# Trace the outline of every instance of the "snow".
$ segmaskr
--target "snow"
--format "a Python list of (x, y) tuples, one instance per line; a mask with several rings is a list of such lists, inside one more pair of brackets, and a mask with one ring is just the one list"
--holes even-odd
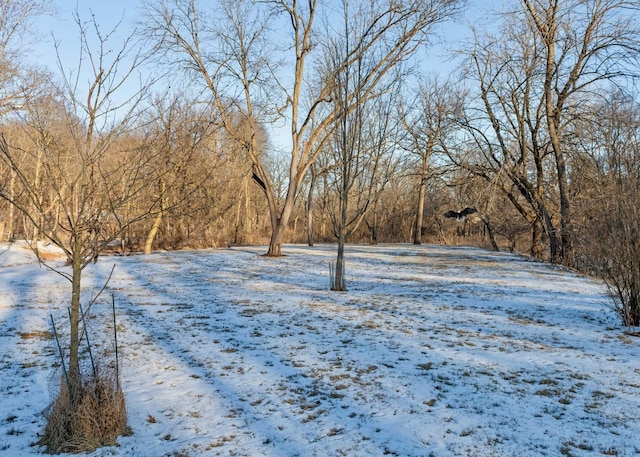
[[(112, 293), (116, 304), (123, 384), (133, 436), (118, 438), (119, 446), (100, 448), (89, 456), (481, 456), (636, 455), (640, 453), (640, 340), (624, 333), (601, 281), (515, 255), (471, 248), (408, 245), (346, 246), (347, 292), (329, 291), (329, 263), (335, 259), (335, 246), (284, 246), (285, 258), (263, 257), (266, 247), (235, 247), (230, 249), (158, 253), (147, 256), (103, 257), (84, 271), (85, 302), (99, 290), (115, 264), (108, 290), (94, 306), (93, 313), (109, 315)], [(62, 326), (71, 289), (64, 278), (39, 265), (30, 253), (16, 244), (2, 244), (0, 254), (0, 456), (31, 456), (44, 451), (34, 444), (44, 427), (43, 409), (48, 405), (58, 358), (51, 332), (50, 315)], [(65, 271), (62, 259), (51, 263)]]

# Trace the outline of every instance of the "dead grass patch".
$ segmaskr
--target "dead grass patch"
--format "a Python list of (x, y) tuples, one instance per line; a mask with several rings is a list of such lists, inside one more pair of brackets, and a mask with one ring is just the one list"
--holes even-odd
[(53, 338), (53, 336), (52, 332), (48, 331), (39, 331), (35, 330), (37, 331), (25, 332), (20, 332), (17, 334), (21, 337), (20, 338), (24, 340), (29, 339), (36, 339), (49, 340)]
[(74, 391), (73, 396), (69, 396), (69, 390), (65, 382), (61, 382), (59, 395), (51, 406), (47, 416), (47, 423), (43, 435), (38, 444), (46, 447), (46, 452), (50, 454), (91, 452), (102, 446), (111, 446), (116, 445), (116, 438), (121, 435), (126, 436), (131, 434), (131, 430), (127, 424), (127, 415), (124, 394), (114, 378), (95, 376), (84, 382)]

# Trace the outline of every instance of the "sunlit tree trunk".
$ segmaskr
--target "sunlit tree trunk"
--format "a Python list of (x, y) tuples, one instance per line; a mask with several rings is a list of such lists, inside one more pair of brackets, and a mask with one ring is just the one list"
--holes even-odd
[[(7, 240), (10, 241), (13, 239), (15, 219), (15, 205), (10, 204), (9, 206), (7, 226), (6, 229), (7, 236)], [(9, 187), (10, 195), (15, 195), (16, 174), (15, 170), (11, 169), (10, 174), (10, 183)]]
[(160, 195), (159, 199), (160, 205), (160, 209), (156, 215), (152, 226), (146, 238), (144, 249), (144, 254), (149, 254), (152, 252), (152, 248), (153, 242), (159, 229), (166, 214), (166, 206), (165, 202), (166, 194), (166, 184), (164, 178), (161, 178), (160, 187)]
[(427, 185), (427, 176), (424, 163), (424, 156), (423, 158), (423, 163), (419, 186), (418, 191), (418, 198), (416, 210), (416, 217), (413, 236), (413, 243), (417, 245), (422, 244), (422, 237), (424, 213), (424, 208)]
[(310, 180), (308, 193), (307, 198), (306, 210), (307, 230), (307, 242), (308, 246), (314, 246), (313, 235), (313, 203), (315, 187), (315, 183), (317, 178), (315, 166), (311, 166), (310, 171)]

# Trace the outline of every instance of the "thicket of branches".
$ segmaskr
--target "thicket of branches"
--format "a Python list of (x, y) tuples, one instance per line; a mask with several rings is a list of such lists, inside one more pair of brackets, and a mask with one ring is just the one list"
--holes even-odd
[[(114, 109), (120, 102), (111, 98), (108, 107), (92, 104), (109, 68), (95, 67), (93, 83), (75, 98), (69, 95), (69, 83), (32, 69), (12, 46), (16, 36), (4, 33), (3, 77), (0, 178), (0, 239), (53, 239), (65, 246), (80, 233), (87, 246), (83, 260), (94, 260), (99, 253), (274, 243), (274, 231), (284, 230), (284, 242), (333, 242), (348, 232), (349, 242), (464, 243), (517, 251), (606, 277), (618, 298), (625, 323), (639, 324), (640, 274), (637, 270), (639, 176), (638, 165), (639, 106), (633, 83), (638, 55), (638, 13), (634, 2), (622, 0), (513, 0), (499, 16), (498, 27), (474, 30), (474, 41), (459, 51), (466, 58), (454, 78), (426, 77), (406, 57), (423, 45), (436, 24), (455, 16), (462, 2), (375, 2), (370, 11), (350, 12), (361, 21), (363, 34), (345, 33), (345, 43), (326, 24), (327, 12), (316, 2), (259, 1), (259, 8), (249, 1), (219, 1), (219, 9), (201, 12), (191, 0), (148, 2), (141, 13), (147, 66), (138, 71), (157, 71), (171, 64), (173, 78), (156, 86), (119, 120), (125, 124), (93, 125), (91, 116)], [(75, 188), (67, 180), (73, 166), (89, 170), (81, 200), (68, 199)], [(479, 210), (463, 222), (444, 218), (444, 212), (470, 206)], [(277, 27), (293, 27), (289, 46), (277, 46)], [(38, 13), (26, 1), (4, 2), (24, 7), (26, 16), (13, 16), (14, 22)], [(80, 219), (71, 218), (80, 200), (88, 204)], [(340, 180), (340, 173), (357, 164), (348, 182)], [(336, 222), (339, 218), (357, 223), (337, 231)], [(403, 41), (402, 30), (416, 34), (415, 40)], [(393, 44), (406, 47), (406, 53), (393, 54)], [(348, 77), (353, 81), (346, 91), (339, 84)], [(332, 51), (341, 58), (327, 66)], [(366, 33), (380, 33), (380, 43)]]

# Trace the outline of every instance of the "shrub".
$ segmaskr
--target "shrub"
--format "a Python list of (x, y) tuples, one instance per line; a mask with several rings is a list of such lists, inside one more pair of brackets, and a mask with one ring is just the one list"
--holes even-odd
[(640, 326), (640, 262), (640, 215), (636, 206), (637, 199), (624, 213), (620, 212), (608, 221), (608, 239), (603, 245), (605, 252), (603, 252), (604, 277), (615, 303), (616, 310), (621, 317), (624, 325), (629, 326)]
[(87, 379), (80, 381), (80, 385), (73, 390), (73, 395), (70, 394), (67, 382), (61, 381), (59, 394), (51, 406), (47, 415), (47, 424), (43, 435), (37, 444), (46, 446), (46, 453), (69, 453), (90, 452), (102, 446), (116, 445), (116, 438), (121, 435), (130, 435), (131, 431), (127, 425), (127, 416), (124, 395), (117, 380), (112, 374), (92, 375)]
[[(112, 294), (112, 316), (103, 316), (99, 319), (85, 315), (83, 321), (84, 339), (87, 345), (85, 356), (78, 372), (70, 374), (65, 365), (65, 359), (56, 327), (52, 316), (53, 335), (60, 351), (62, 373), (54, 375), (54, 399), (47, 412), (47, 422), (43, 435), (37, 444), (46, 447), (47, 454), (91, 452), (100, 447), (117, 445), (116, 440), (119, 435), (131, 435), (131, 430), (128, 426), (125, 399), (120, 383), (119, 362), (115, 313), (115, 302)], [(100, 332), (89, 332), (88, 328), (92, 323), (103, 329), (110, 329), (113, 337), (111, 343), (104, 341), (105, 334)], [(92, 345), (89, 341), (89, 333), (102, 337)], [(101, 356), (97, 356), (95, 349), (100, 349)]]

